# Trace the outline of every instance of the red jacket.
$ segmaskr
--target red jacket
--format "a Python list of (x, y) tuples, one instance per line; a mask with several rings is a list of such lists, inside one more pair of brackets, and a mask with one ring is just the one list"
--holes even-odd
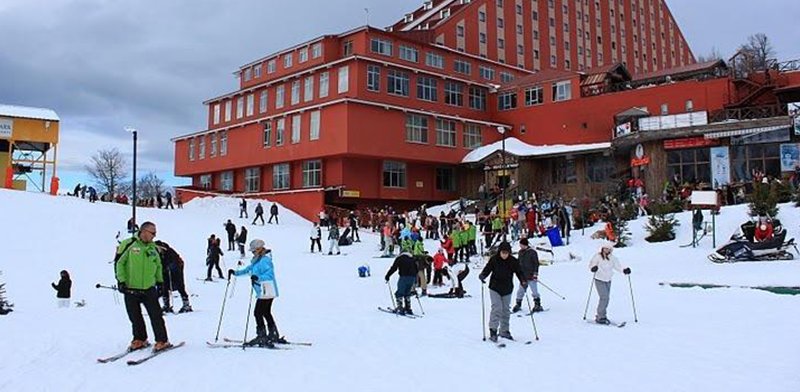
[(448, 237), (446, 240), (442, 241), (442, 248), (444, 248), (446, 252), (450, 255), (454, 254), (455, 250), (454, 249), (452, 240)]
[(435, 270), (441, 270), (447, 260), (443, 253), (441, 253), (437, 252), (433, 257), (433, 265)]
[(761, 229), (761, 225), (757, 225), (755, 230), (754, 237), (755, 241), (758, 242), (766, 241), (772, 239), (774, 234), (772, 223), (768, 223), (764, 225), (765, 227), (764, 231)]

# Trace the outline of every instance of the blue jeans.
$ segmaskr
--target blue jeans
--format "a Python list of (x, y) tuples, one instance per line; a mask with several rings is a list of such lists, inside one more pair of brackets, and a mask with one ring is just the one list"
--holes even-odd
[(417, 276), (400, 276), (398, 280), (397, 286), (397, 290), (395, 293), (395, 297), (399, 300), (402, 298), (411, 296), (411, 290), (416, 282)]

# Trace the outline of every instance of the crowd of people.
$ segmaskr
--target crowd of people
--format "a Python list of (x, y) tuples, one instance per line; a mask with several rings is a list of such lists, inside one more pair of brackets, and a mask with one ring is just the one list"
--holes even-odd
[[(78, 183), (71, 193), (67, 193), (68, 196), (78, 197), (82, 199), (88, 199), (89, 202), (94, 203), (98, 201), (107, 202), (112, 202), (120, 204), (129, 204), (130, 202), (128, 195), (124, 193), (104, 193), (98, 196), (98, 193), (94, 187)], [(145, 207), (163, 209), (175, 209), (176, 204), (179, 209), (183, 208), (183, 204), (180, 198), (174, 198), (169, 190), (164, 192), (159, 192), (153, 197), (141, 197), (137, 198), (137, 207)], [(175, 204), (173, 204), (173, 199), (175, 199)]]

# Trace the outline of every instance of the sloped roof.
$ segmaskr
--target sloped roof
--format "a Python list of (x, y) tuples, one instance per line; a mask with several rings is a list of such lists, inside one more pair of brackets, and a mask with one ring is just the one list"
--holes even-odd
[(570, 71), (554, 69), (548, 69), (546, 70), (540, 71), (533, 74), (518, 78), (508, 83), (501, 86), (500, 90), (504, 90), (538, 84), (551, 81), (570, 79), (580, 75), (578, 73)]
[[(588, 144), (560, 145), (532, 145), (524, 142), (514, 137), (508, 137), (505, 141), (505, 151), (510, 154), (520, 157), (533, 157), (575, 153), (586, 153), (594, 151), (601, 151), (610, 148), (611, 142), (592, 143)], [(475, 163), (480, 162), (489, 157), (493, 154), (502, 151), (502, 140), (493, 143), (473, 150), (462, 159), (461, 163)]]
[(728, 68), (724, 61), (720, 59), (721, 60), (714, 60), (700, 63), (696, 63), (674, 68), (669, 68), (650, 73), (634, 75), (633, 80), (637, 82), (639, 81), (664, 78), (667, 76), (676, 76), (710, 70), (719, 67)]
[(60, 121), (60, 119), (56, 113), (56, 112), (51, 109), (8, 105), (4, 105), (0, 104), (0, 116), (35, 119), (54, 121)]

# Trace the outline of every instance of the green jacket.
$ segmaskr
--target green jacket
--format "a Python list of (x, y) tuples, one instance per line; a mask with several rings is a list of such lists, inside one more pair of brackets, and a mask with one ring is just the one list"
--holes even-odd
[(492, 222), (492, 230), (494, 231), (498, 231), (502, 230), (503, 226), (503, 222), (500, 217), (495, 217), (493, 221)]
[(461, 230), (459, 233), (461, 246), (465, 246), (468, 245), (470, 240), (470, 231), (468, 230)]
[(407, 238), (401, 242), (401, 251), (411, 253), (413, 249), (413, 241)]
[[(117, 252), (118, 255), (124, 251), (120, 256), (115, 265), (115, 272), (117, 281), (121, 283), (125, 283), (129, 289), (142, 290), (150, 289), (158, 283), (163, 283), (162, 266), (160, 257), (154, 242), (146, 244), (136, 237), (125, 240), (118, 245)], [(133, 241), (132, 245), (128, 246)]]
[(476, 240), (477, 230), (475, 225), (470, 224), (469, 227), (469, 229), (467, 229), (468, 237), (469, 240), (474, 241)]
[(423, 241), (416, 241), (413, 246), (413, 250), (412, 255), (415, 256), (422, 256), (425, 254), (425, 250), (424, 246)]
[(461, 230), (455, 229), (453, 229), (450, 235), (450, 237), (452, 240), (454, 248), (459, 248), (463, 245), (462, 243), (462, 239)]

